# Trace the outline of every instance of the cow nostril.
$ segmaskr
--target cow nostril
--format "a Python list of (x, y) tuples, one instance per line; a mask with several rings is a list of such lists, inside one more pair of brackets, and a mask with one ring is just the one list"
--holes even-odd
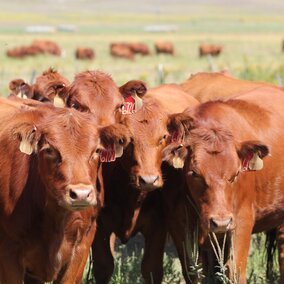
[(76, 194), (77, 193), (72, 190), (70, 190), (69, 193), (69, 195), (72, 200), (76, 200), (78, 197), (78, 195)]

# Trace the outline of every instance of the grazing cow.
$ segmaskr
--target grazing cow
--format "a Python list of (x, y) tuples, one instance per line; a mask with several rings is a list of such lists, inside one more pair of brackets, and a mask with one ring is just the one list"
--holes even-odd
[[(167, 223), (164, 217), (163, 197), (172, 210), (166, 215), (169, 219), (176, 215), (169, 199), (173, 197), (178, 200), (183, 195), (173, 187), (173, 181), (180, 183), (175, 174), (170, 180), (171, 184), (164, 183), (163, 176), (161, 169), (162, 159), (161, 153), (169, 138), (167, 128), (168, 115), (182, 109), (186, 106), (199, 104), (196, 100), (182, 91), (177, 85), (165, 85), (149, 90), (143, 98), (143, 107), (135, 113), (125, 116), (121, 123), (127, 127), (131, 134), (131, 142), (126, 148), (122, 157), (113, 164), (106, 164), (103, 169), (105, 189), (105, 205), (98, 218), (98, 225), (93, 247), (94, 274), (97, 283), (108, 283), (112, 274), (114, 262), (110, 244), (111, 233), (113, 233), (125, 243), (138, 232), (142, 233), (145, 239), (145, 251), (141, 266), (142, 273), (145, 283), (161, 283), (163, 274), (163, 252), (167, 229)], [(134, 85), (127, 83), (119, 89), (126, 97), (137, 89), (139, 90), (137, 83)], [(175, 239), (181, 256), (183, 256), (182, 237)], [(182, 230), (178, 225), (172, 225), (179, 222), (172, 219), (168, 221), (172, 230), (178, 227)], [(160, 191), (154, 190), (163, 186), (168, 189), (165, 195)], [(178, 197), (173, 193), (175, 189)], [(176, 236), (175, 232), (170, 232)]]
[(161, 53), (175, 55), (174, 47), (172, 43), (170, 42), (156, 42), (155, 45), (156, 54), (160, 54)]
[(33, 46), (19, 46), (21, 47), (17, 47), (9, 49), (6, 51), (6, 55), (9, 57), (16, 58), (23, 58), (27, 56), (34, 56), (43, 53), (41, 49), (39, 47)]
[(223, 50), (223, 46), (219, 45), (213, 45), (205, 44), (201, 44), (199, 47), (199, 56), (201, 57), (209, 55), (214, 56), (218, 56)]
[(35, 100), (42, 102), (49, 102), (53, 103), (57, 106), (63, 106), (64, 104), (61, 98), (62, 94), (66, 87), (70, 84), (69, 81), (58, 72), (51, 68), (47, 69), (49, 70), (44, 71), (41, 75), (37, 77), (35, 82), (32, 86), (20, 79), (16, 79), (11, 81), (9, 85), (11, 92), (9, 98), (13, 99), (13, 98), (17, 97), (22, 98), (27, 98)]
[[(177, 157), (181, 163), (185, 163), (184, 170), (189, 192), (199, 216), (200, 233), (199, 238), (200, 243), (208, 254), (212, 253), (206, 245), (211, 234), (215, 232), (220, 239), (226, 232), (229, 239), (233, 236), (234, 244), (232, 248), (237, 272), (241, 283), (246, 283), (246, 266), (251, 233), (270, 230), (282, 224), (284, 215), (284, 186), (284, 177), (281, 170), (284, 164), (282, 143), (284, 136), (283, 124), (284, 116), (281, 110), (284, 106), (283, 92), (273, 88), (263, 87), (248, 92), (227, 101), (213, 101), (201, 104), (194, 109), (172, 117), (170, 124), (172, 131), (178, 131), (183, 139), (182, 144), (168, 146), (173, 156), (167, 155), (168, 162), (173, 162), (173, 157)], [(179, 158), (180, 149), (188, 154)], [(231, 264), (231, 277), (234, 271)], [(265, 158), (270, 152), (271, 156)], [(227, 255), (228, 264), (230, 266), (229, 260)]]
[(95, 53), (93, 49), (91, 48), (78, 47), (75, 52), (75, 55), (76, 59), (89, 60), (93, 60), (95, 57)]
[[(94, 219), (100, 206), (98, 191), (104, 189), (97, 187), (97, 178), (101, 173), (98, 150), (110, 147), (107, 140), (112, 138), (112, 143), (127, 143), (128, 138), (123, 131), (110, 127), (98, 130), (92, 115), (81, 113), (75, 110), (56, 108), (50, 105), (45, 105), (29, 110), (14, 108), (8, 100), (7, 104), (3, 99), (0, 105), (1, 113), (1, 123), (0, 144), (2, 148), (0, 162), (0, 201), (2, 205), (0, 212), (0, 229), (1, 233), (0, 248), (0, 283), (22, 283), (25, 273), (44, 282), (48, 282), (62, 277), (58, 273), (64, 267), (78, 254), (83, 256), (91, 243), (80, 243), (80, 238), (84, 239), (89, 234), (94, 235), (95, 227)], [(75, 275), (68, 275), (68, 279), (62, 278), (60, 283), (75, 283)], [(73, 270), (82, 267), (80, 260), (77, 265), (73, 264)], [(81, 215), (86, 216), (83, 223)]]
[(194, 97), (201, 102), (206, 102), (210, 100), (214, 100), (218, 99), (229, 98), (257, 88), (267, 86), (280, 90), (284, 91), (284, 87), (279, 87), (269, 83), (265, 82), (259, 82), (236, 79), (223, 73), (214, 72), (214, 73), (201, 72), (196, 74), (192, 76), (182, 83), (180, 85), (183, 90)]
[(142, 43), (129, 43), (128, 45), (134, 54), (140, 54), (145, 56), (146, 55), (150, 55), (150, 51), (148, 46), (146, 44)]
[(128, 44), (124, 43), (112, 43), (110, 46), (110, 54), (114, 57), (125, 58), (130, 60), (134, 60), (134, 53), (131, 49)]
[(43, 53), (47, 53), (52, 55), (59, 56), (61, 55), (61, 50), (58, 44), (52, 41), (48, 40), (34, 40), (31, 45), (31, 46), (39, 49)]

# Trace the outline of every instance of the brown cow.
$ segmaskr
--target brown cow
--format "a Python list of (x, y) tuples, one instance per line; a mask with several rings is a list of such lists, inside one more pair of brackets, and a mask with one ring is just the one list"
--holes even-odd
[[(268, 88), (262, 87), (226, 101), (215, 101), (204, 103), (192, 110), (185, 111), (183, 115), (174, 116), (171, 125), (177, 131), (181, 131), (184, 137), (182, 146), (177, 145), (176, 149), (181, 147), (188, 152), (185, 161), (184, 171), (190, 195), (198, 211), (200, 228), (199, 240), (205, 250), (210, 250), (205, 247), (210, 233), (214, 232), (220, 237), (226, 232), (234, 236), (234, 251), (236, 271), (240, 278), (240, 283), (246, 283), (246, 265), (251, 233), (270, 230), (282, 224), (284, 199), (283, 187), (284, 183), (284, 177), (281, 171), (284, 163), (282, 140), (284, 136), (283, 126), (284, 116), (280, 110), (284, 105), (283, 93), (275, 88)], [(173, 157), (178, 154), (172, 145)], [(262, 161), (270, 152), (271, 156)], [(167, 159), (173, 161), (171, 157)]]
[[(83, 112), (90, 112), (94, 114), (98, 124), (101, 126), (106, 126), (120, 121), (124, 103), (124, 99), (118, 87), (111, 77), (111, 76), (103, 72), (97, 70), (95, 71), (85, 71), (77, 74), (69, 87), (65, 89), (65, 92), (62, 96), (67, 107), (71, 107)], [(133, 80), (127, 83), (131, 82), (132, 88), (136, 89), (140, 97), (146, 92), (146, 87), (140, 83), (142, 82)]]
[(266, 82), (259, 82), (236, 79), (223, 73), (214, 72), (214, 73), (201, 72), (196, 74), (192, 76), (182, 83), (180, 85), (183, 90), (191, 95), (201, 102), (206, 102), (206, 101), (232, 97), (257, 88), (267, 86), (280, 90), (284, 90), (283, 86), (282, 88)]
[(82, 47), (78, 47), (75, 52), (75, 55), (76, 59), (89, 60), (93, 60), (95, 57), (95, 53), (93, 49), (91, 48)]
[(70, 84), (68, 80), (55, 70), (51, 68), (47, 69), (49, 70), (44, 71), (41, 75), (37, 77), (35, 82), (32, 86), (20, 79), (16, 79), (11, 81), (9, 85), (11, 92), (9, 98), (15, 98), (16, 96), (20, 98), (27, 98), (35, 100), (42, 102), (49, 102), (53, 103), (57, 106), (63, 106), (64, 104), (61, 98), (63, 96), (62, 93), (69, 84)]
[[(83, 255), (88, 246), (74, 246), (74, 240), (85, 236), (87, 232), (93, 232), (94, 224), (93, 220), (100, 202), (95, 185), (99, 168), (98, 163), (100, 144), (100, 136), (103, 147), (108, 147), (104, 135), (112, 135), (114, 141), (126, 141), (127, 137), (114, 134), (115, 130), (111, 128), (98, 131), (92, 116), (88, 114), (82, 114), (74, 110), (54, 108), (53, 106), (43, 106), (30, 110), (20, 110), (12, 107), (10, 102), (0, 104), (1, 112), (1, 131), (0, 135), (2, 151), (0, 162), (1, 166), (0, 175), (0, 198), (1, 202), (0, 223), (1, 236), (0, 245), (0, 283), (22, 283), (25, 271), (31, 276), (46, 282), (54, 280), (62, 267), (67, 265), (75, 252)], [(78, 210), (83, 210), (81, 214), (87, 214), (89, 220), (85, 219), (85, 223), (76, 217)], [(67, 225), (72, 227), (71, 234), (66, 236)], [(72, 281), (60, 283), (76, 283)], [(74, 141), (71, 146), (70, 140)], [(70, 220), (75, 220), (71, 224)], [(6, 110), (9, 105), (9, 111)]]
[(111, 44), (110, 45), (110, 54), (114, 57), (125, 58), (130, 60), (134, 60), (134, 53), (131, 49), (128, 44), (124, 43), (113, 43)]
[[(167, 218), (175, 216), (177, 208), (184, 210), (180, 203), (174, 210), (169, 199), (174, 198), (178, 200), (185, 195), (172, 186), (176, 176), (170, 178), (171, 184), (168, 184), (168, 176), (165, 185), (161, 169), (162, 163), (161, 153), (167, 142), (168, 138), (167, 123), (169, 114), (182, 109), (186, 106), (199, 104), (196, 100), (186, 94), (177, 85), (165, 85), (149, 90), (143, 99), (143, 107), (135, 113), (125, 116), (122, 122), (131, 132), (131, 142), (125, 150), (123, 156), (112, 165), (107, 164), (104, 168), (105, 194), (105, 205), (98, 219), (98, 227), (93, 246), (94, 272), (96, 283), (108, 283), (113, 270), (113, 257), (109, 241), (113, 232), (122, 242), (126, 242), (138, 232), (143, 233), (145, 240), (145, 251), (141, 266), (142, 273), (145, 283), (161, 283), (163, 272), (163, 251), (166, 234), (166, 225), (171, 225), (171, 230), (179, 226), (178, 221), (168, 220), (169, 224), (165, 223), (163, 203), (163, 197), (172, 210), (168, 213)], [(175, 236), (181, 259), (184, 262), (182, 242), (184, 237), (177, 238), (174, 231), (169, 231)], [(136, 89), (137, 85), (133, 89), (133, 85), (128, 83), (120, 88), (121, 92), (126, 96)], [(165, 198), (162, 192), (154, 190), (163, 186), (167, 191)]]
[(140, 54), (145, 56), (146, 55), (150, 55), (150, 51), (148, 46), (146, 44), (142, 43), (129, 43), (128, 45), (134, 54)]
[(221, 54), (223, 50), (223, 46), (219, 45), (207, 44), (201, 44), (199, 47), (199, 56), (201, 57), (209, 55), (213, 56), (217, 56)]
[(58, 44), (55, 42), (48, 40), (34, 40), (31, 45), (31, 46), (39, 49), (43, 53), (47, 53), (53, 55), (60, 56), (61, 54), (61, 50)]
[(9, 49), (6, 51), (6, 55), (9, 57), (16, 58), (23, 58), (27, 56), (34, 56), (43, 53), (43, 52), (39, 47), (35, 46), (19, 46), (21, 47), (16, 47)]
[(175, 52), (173, 44), (170, 42), (156, 42), (155, 45), (156, 54), (160, 54), (161, 53), (175, 55)]

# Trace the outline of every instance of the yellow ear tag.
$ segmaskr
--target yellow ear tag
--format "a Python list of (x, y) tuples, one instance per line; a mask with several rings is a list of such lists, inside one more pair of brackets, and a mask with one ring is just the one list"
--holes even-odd
[(118, 158), (122, 156), (123, 154), (123, 146), (121, 146), (121, 145), (117, 143), (116, 145), (115, 143), (115, 157)]
[(17, 95), (17, 97), (24, 99), (27, 99), (27, 96), (26, 95), (21, 93), (20, 91)]
[(249, 170), (261, 170), (263, 167), (263, 160), (259, 157), (257, 153), (254, 153), (254, 155), (252, 159), (250, 160), (249, 165)]
[(135, 102), (135, 112), (142, 108), (143, 104), (143, 100), (135, 93), (136, 94), (131, 96), (134, 98)]
[(63, 100), (57, 95), (54, 97), (54, 106), (60, 108), (64, 108), (65, 106), (65, 104)]
[(33, 151), (32, 145), (25, 139), (24, 139), (20, 142), (20, 146), (19, 148), (21, 152), (27, 154), (27, 155), (31, 155)]
[(183, 168), (184, 166), (184, 161), (179, 157), (175, 156), (173, 159), (173, 164), (174, 168)]

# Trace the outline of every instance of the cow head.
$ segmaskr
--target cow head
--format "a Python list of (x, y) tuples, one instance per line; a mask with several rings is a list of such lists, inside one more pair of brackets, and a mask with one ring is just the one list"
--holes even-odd
[[(146, 92), (146, 88), (144, 84), (143, 85), (145, 89), (142, 95), (142, 83), (132, 84), (132, 82), (142, 82), (140, 81), (129, 81), (129, 87), (126, 87), (120, 90), (110, 76), (100, 71), (86, 71), (76, 75), (74, 81), (62, 96), (67, 106), (74, 108), (82, 112), (89, 112), (93, 113), (97, 122), (101, 126), (106, 126), (120, 121), (125, 108), (125, 98), (131, 96), (133, 89), (137, 88), (137, 94), (141, 97)], [(122, 93), (126, 88), (128, 93)]]
[[(203, 240), (209, 232), (223, 233), (234, 229), (235, 223), (235, 215), (238, 209), (234, 203), (238, 196), (245, 200), (248, 188), (243, 188), (244, 186), (249, 187), (253, 182), (252, 176), (254, 171), (261, 170), (263, 163), (262, 159), (269, 154), (268, 146), (259, 141), (244, 141), (240, 143), (236, 141), (231, 132), (218, 124), (203, 124), (189, 116), (187, 125), (183, 131), (184, 135), (182, 140), (176, 142), (169, 145), (164, 151), (164, 159), (177, 168), (183, 167), (189, 191), (200, 217), (200, 224), (203, 234)], [(175, 116), (169, 125), (172, 127), (177, 124), (179, 116)], [(177, 127), (175, 130), (180, 131)]]
[(60, 107), (64, 107), (64, 102), (62, 98), (64, 92), (68, 85), (70, 84), (68, 80), (65, 78), (59, 73), (50, 67), (48, 70), (44, 72), (39, 77), (38, 76), (34, 85), (34, 93), (32, 99), (37, 100), (43, 102), (51, 102), (56, 106)]
[(168, 139), (168, 133), (167, 126), (168, 114), (161, 109), (155, 102), (145, 98), (142, 108), (135, 113), (125, 116), (123, 123), (131, 133), (131, 140), (125, 151), (121, 161), (122, 165), (130, 175), (132, 185), (141, 190), (150, 191), (162, 187), (163, 183), (163, 178), (161, 170), (162, 160), (162, 149), (166, 146)]
[(27, 98), (31, 99), (33, 96), (33, 87), (26, 83), (24, 80), (20, 79), (13, 79), (9, 84), (9, 88), (11, 91), (11, 96), (16, 96), (23, 99)]
[(50, 200), (54, 201), (60, 206), (72, 210), (80, 210), (90, 206), (95, 206), (98, 202), (97, 198), (99, 189), (97, 186), (97, 177), (100, 164), (100, 152), (102, 148), (109, 148), (109, 140), (120, 143), (123, 147), (128, 140), (127, 132), (113, 130), (111, 125), (108, 129), (104, 129), (104, 134), (100, 133), (92, 115), (79, 112), (73, 109), (55, 108), (51, 106), (42, 106), (32, 111), (26, 112), (19, 118), (19, 123), (14, 127), (13, 131), (19, 142), (19, 148), (21, 152), (31, 156), (36, 161), (38, 170), (37, 174), (45, 186), (47, 195)]

